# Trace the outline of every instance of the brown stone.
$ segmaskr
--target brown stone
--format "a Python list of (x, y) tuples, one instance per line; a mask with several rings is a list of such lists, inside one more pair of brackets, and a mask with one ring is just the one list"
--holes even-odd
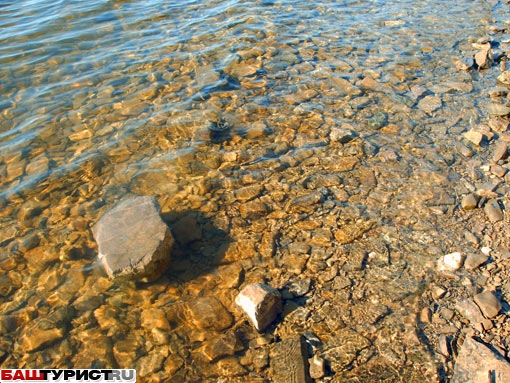
[(198, 328), (217, 331), (221, 331), (231, 326), (233, 322), (233, 317), (216, 297), (200, 297), (191, 302), (188, 307), (190, 315), (194, 323)]
[(485, 316), (490, 319), (498, 315), (502, 308), (501, 302), (499, 300), (491, 291), (485, 291), (481, 293), (474, 296), (474, 302), (478, 305)]

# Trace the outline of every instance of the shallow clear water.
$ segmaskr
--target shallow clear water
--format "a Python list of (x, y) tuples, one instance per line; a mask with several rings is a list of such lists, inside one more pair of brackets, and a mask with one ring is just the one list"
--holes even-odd
[[(476, 72), (457, 71), (455, 62), (476, 52), (471, 43), (485, 35), (492, 8), (484, 1), (398, 1), (145, 1), (6, 1), (0, 5), (0, 214), (2, 258), (3, 367), (46, 367), (137, 366), (145, 379), (179, 381), (253, 376), (265, 379), (271, 376), (267, 364), (255, 365), (246, 355), (270, 348), (247, 326), (232, 300), (246, 281), (265, 281), (282, 289), (298, 280), (314, 280), (306, 299), (288, 296), (287, 306), (325, 313), (294, 320), (290, 313), (275, 330), (283, 337), (289, 332), (312, 331), (322, 338), (324, 356), (333, 360), (338, 346), (328, 333), (355, 331), (370, 340), (372, 347), (360, 349), (349, 363), (331, 362), (332, 375), (364, 366), (369, 360), (382, 367), (390, 336), (406, 344), (405, 327), (390, 335), (387, 330), (415, 315), (420, 290), (429, 282), (434, 256), (452, 250), (461, 234), (441, 215), (454, 209), (464, 158), (458, 155), (459, 135), (486, 119), (481, 92), (485, 79)], [(96, 247), (89, 228), (111, 207), (130, 195), (155, 195), (178, 241), (168, 273), (152, 285), (112, 284), (95, 267)], [(219, 329), (202, 324), (192, 303), (196, 296), (219, 300), (234, 319), (231, 326)], [(220, 333), (235, 333), (240, 346), (218, 360), (204, 361), (203, 348)], [(361, 313), (380, 303), (382, 320), (362, 324), (354, 311), (332, 325), (329, 301), (336, 307), (360, 307)], [(374, 255), (372, 269), (353, 262), (357, 249)], [(418, 367), (408, 361), (393, 364), (401, 377)], [(166, 317), (164, 326), (143, 318), (147, 309)], [(33, 328), (43, 320), (51, 322), (52, 334)], [(332, 281), (350, 278), (350, 289), (338, 288)], [(357, 234), (345, 240), (343, 230), (352, 226)], [(433, 356), (416, 346), (433, 366)], [(348, 128), (349, 139), (338, 138)]]

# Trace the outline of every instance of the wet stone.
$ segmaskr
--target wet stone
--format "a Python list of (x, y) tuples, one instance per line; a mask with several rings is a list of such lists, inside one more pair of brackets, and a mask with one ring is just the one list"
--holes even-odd
[(330, 134), (330, 140), (334, 142), (345, 143), (346, 143), (352, 140), (356, 135), (356, 133), (350, 129), (343, 128), (339, 127), (335, 127), (331, 129)]
[(186, 245), (194, 241), (202, 239), (202, 231), (200, 226), (197, 221), (194, 217), (188, 215), (180, 219), (174, 224), (172, 230), (175, 238), (180, 244)]
[(20, 347), (23, 352), (33, 352), (50, 346), (62, 339), (63, 339), (66, 333), (65, 328), (45, 319), (41, 319), (25, 330), (20, 341)]
[(8, 275), (2, 274), (0, 274), (0, 296), (5, 297), (9, 295), (14, 289), (14, 287), (11, 280)]
[(311, 284), (311, 279), (307, 278), (291, 283), (290, 283), (288, 288), (290, 292), (291, 293), (296, 297), (300, 297), (304, 295), (310, 290)]
[(201, 350), (203, 354), (209, 362), (214, 362), (218, 360), (227, 356), (232, 356), (238, 351), (242, 349), (242, 347), (239, 341), (236, 336), (233, 332), (226, 333), (207, 341), (204, 345)]
[(492, 116), (506, 116), (510, 114), (510, 107), (507, 106), (503, 104), (491, 103), (487, 108), (487, 112)]
[(474, 296), (474, 302), (478, 305), (485, 316), (490, 319), (498, 315), (502, 308), (501, 302), (499, 300), (491, 291), (485, 291), (481, 293)]
[(465, 340), (461, 347), (457, 358), (455, 362), (454, 372), (451, 383), (469, 383), (492, 382), (506, 382), (510, 381), (510, 364), (504, 357), (484, 344), (469, 336)]
[(287, 383), (291, 382), (296, 383), (309, 383), (310, 381), (307, 346), (304, 337), (301, 335), (297, 335), (291, 338), (285, 339), (280, 342), (276, 343), (271, 356), (271, 366), (273, 374), (273, 382), (278, 383)]
[(106, 213), (92, 229), (93, 234), (98, 244), (99, 253), (98, 257), (106, 272), (110, 278), (124, 277), (138, 279), (145, 281), (153, 280), (159, 277), (169, 263), (171, 251), (174, 242), (171, 232), (159, 215), (159, 208), (155, 197), (135, 197), (122, 202)]
[(368, 126), (372, 129), (376, 130), (380, 129), (387, 124), (388, 120), (388, 116), (387, 113), (381, 111), (376, 113), (368, 120)]
[(497, 80), (501, 83), (506, 85), (510, 85), (510, 71), (504, 71), (504, 72), (500, 74), (497, 78)]
[(315, 356), (309, 361), (310, 365), (310, 377), (313, 379), (320, 379), (324, 377), (325, 375), (325, 363), (324, 359), (317, 355), (313, 355)]
[(458, 70), (467, 71), (473, 67), (474, 63), (474, 61), (472, 57), (467, 57), (461, 59), (456, 62), (456, 66)]
[(187, 306), (192, 320), (196, 327), (203, 329), (217, 331), (221, 331), (231, 326), (233, 322), (233, 317), (216, 297), (201, 297), (196, 299)]
[(349, 224), (345, 225), (335, 231), (334, 236), (337, 241), (341, 244), (346, 244), (350, 243), (359, 238), (373, 227), (374, 223), (370, 221), (362, 221)]
[(255, 328), (260, 332), (263, 332), (276, 318), (282, 311), (282, 304), (280, 292), (268, 285), (256, 283), (245, 286), (235, 299), (235, 303), (241, 308)]
[(364, 350), (371, 346), (370, 340), (358, 333), (350, 329), (345, 328), (338, 331), (336, 335), (338, 346), (330, 348), (324, 353), (323, 358), (329, 362), (333, 372), (341, 372), (354, 362), (359, 354)]
[(478, 67), (482, 69), (484, 69), (489, 68), (492, 64), (493, 60), (492, 56), (492, 52), (490, 48), (490, 44), (488, 44), (488, 49), (482, 49), (475, 54), (475, 61)]
[(444, 334), (440, 336), (438, 340), (438, 351), (444, 356), (448, 358), (449, 356), (450, 358), (450, 346), (448, 342), (447, 338)]
[(442, 102), (440, 98), (435, 96), (426, 96), (418, 102), (418, 108), (423, 111), (427, 113), (432, 113), (438, 109), (442, 107)]

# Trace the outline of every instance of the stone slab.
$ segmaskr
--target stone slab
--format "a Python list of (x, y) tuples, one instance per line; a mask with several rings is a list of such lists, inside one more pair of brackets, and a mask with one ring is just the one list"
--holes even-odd
[(307, 383), (312, 382), (309, 373), (309, 367), (307, 346), (304, 337), (300, 335), (295, 336), (284, 340), (280, 342), (276, 343), (271, 356), (271, 365), (273, 376), (272, 382), (276, 383)]
[(510, 363), (499, 354), (480, 342), (471, 337), (467, 337), (462, 346), (455, 363), (454, 372), (451, 383), (475, 383), (486, 382), (490, 383), (497, 382), (510, 382)]

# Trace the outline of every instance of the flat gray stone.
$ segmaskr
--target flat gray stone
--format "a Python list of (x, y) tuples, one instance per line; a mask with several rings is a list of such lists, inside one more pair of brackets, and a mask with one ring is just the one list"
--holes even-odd
[(455, 363), (454, 372), (451, 383), (469, 383), (492, 382), (510, 382), (510, 364), (499, 354), (483, 344), (477, 341), (471, 337), (467, 337), (464, 342), (461, 348)]
[(116, 278), (120, 277), (145, 281), (150, 281), (156, 279), (164, 272), (170, 261), (171, 250), (174, 240), (168, 226), (164, 223), (159, 214), (160, 208), (155, 198), (148, 196), (130, 198), (118, 204), (101, 218), (92, 229), (93, 234), (98, 246), (99, 251), (98, 258), (110, 278)]

